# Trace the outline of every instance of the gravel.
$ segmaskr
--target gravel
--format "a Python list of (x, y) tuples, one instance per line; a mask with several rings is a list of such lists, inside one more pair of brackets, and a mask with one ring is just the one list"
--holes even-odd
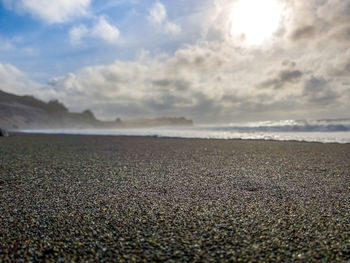
[(182, 139), (138, 137), (15, 134), (11, 137), (0, 139), (0, 262), (27, 262), (34, 261), (57, 262), (273, 262), (348, 262), (350, 253), (350, 145), (291, 142)]

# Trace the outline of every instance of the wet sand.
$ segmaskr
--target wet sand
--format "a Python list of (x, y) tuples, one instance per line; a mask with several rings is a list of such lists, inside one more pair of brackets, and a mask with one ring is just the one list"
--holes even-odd
[(33, 261), (73, 262), (150, 262), (154, 261), (183, 262), (274, 262), (278, 261), (287, 262), (347, 262), (350, 258), (350, 145), (291, 142), (183, 139), (131, 137), (15, 134), (11, 137), (0, 139), (0, 261), (26, 262)]

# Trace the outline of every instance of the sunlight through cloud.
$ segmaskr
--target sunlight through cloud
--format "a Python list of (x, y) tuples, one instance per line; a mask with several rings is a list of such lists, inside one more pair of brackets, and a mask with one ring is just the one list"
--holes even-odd
[(249, 45), (259, 45), (271, 37), (277, 30), (281, 21), (282, 7), (276, 0), (238, 0), (234, 5), (230, 16), (231, 32), (232, 37), (241, 39), (245, 43)]

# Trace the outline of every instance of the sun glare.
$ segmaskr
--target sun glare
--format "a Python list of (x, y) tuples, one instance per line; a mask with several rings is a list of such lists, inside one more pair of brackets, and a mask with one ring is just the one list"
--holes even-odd
[(277, 31), (281, 18), (282, 8), (280, 4), (275, 0), (237, 0), (233, 7), (230, 17), (231, 29), (231, 34), (234, 38), (238, 37), (245, 43), (249, 45), (260, 45), (266, 40), (270, 38)]

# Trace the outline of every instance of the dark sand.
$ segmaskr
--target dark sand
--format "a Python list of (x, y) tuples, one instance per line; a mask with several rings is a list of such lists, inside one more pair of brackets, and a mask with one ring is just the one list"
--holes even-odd
[(228, 261), (239, 262), (258, 261), (347, 262), (350, 258), (350, 145), (286, 142), (240, 141), (127, 137), (44, 135), (26, 135), (17, 134), (8, 138), (0, 138), (0, 261), (23, 261), (80, 262), (84, 260), (105, 262), (118, 261), (221, 262)]

